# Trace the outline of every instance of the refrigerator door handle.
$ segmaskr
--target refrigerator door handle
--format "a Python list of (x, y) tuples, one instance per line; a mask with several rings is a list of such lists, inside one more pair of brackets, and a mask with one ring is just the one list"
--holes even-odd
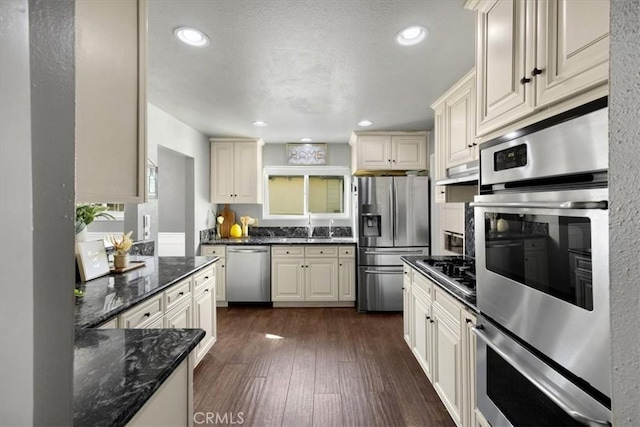
[(394, 246), (396, 245), (396, 231), (397, 211), (396, 207), (395, 186), (395, 179), (392, 177), (390, 180), (389, 193), (390, 215), (389, 215), (391, 235), (391, 240)]

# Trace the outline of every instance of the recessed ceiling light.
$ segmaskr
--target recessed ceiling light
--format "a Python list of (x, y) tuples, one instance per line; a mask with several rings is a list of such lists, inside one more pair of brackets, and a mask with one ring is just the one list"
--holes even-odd
[(181, 41), (189, 45), (200, 47), (205, 46), (209, 44), (209, 38), (202, 32), (196, 29), (187, 27), (179, 27), (174, 30), (174, 35)]
[(358, 121), (358, 126), (365, 127), (371, 126), (374, 123), (368, 120), (363, 120), (359, 122)]
[(253, 125), (259, 127), (264, 127), (268, 125), (266, 122), (257, 120), (259, 121), (256, 121), (252, 122)]
[(301, 138), (301, 140), (299, 141), (307, 143), (312, 142), (312, 139), (310, 138)]
[(411, 26), (399, 32), (396, 36), (396, 42), (403, 46), (407, 46), (414, 45), (419, 43), (425, 39), (428, 33), (427, 29), (421, 26)]

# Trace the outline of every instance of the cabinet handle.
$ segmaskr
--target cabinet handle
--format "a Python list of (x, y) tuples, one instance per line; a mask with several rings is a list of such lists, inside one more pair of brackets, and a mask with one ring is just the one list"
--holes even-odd
[(531, 78), (529, 78), (523, 77), (520, 81), (521, 84), (523, 85), (527, 83), (531, 82)]
[(430, 316), (426, 315), (426, 320), (431, 320)]
[(203, 291), (205, 292), (209, 292), (209, 289), (208, 288)]
[(204, 279), (207, 280), (209, 279), (209, 276), (205, 276)]
[(538, 69), (536, 66), (532, 71), (532, 75), (538, 75), (543, 73), (543, 69)]
[(477, 142), (473, 142), (472, 145), (472, 146), (476, 146), (479, 144)]
[(184, 292), (180, 292), (179, 291), (178, 296), (183, 296), (184, 294)]
[(146, 312), (143, 316), (144, 317), (150, 317), (150, 312)]
[(473, 144), (468, 144), (467, 146), (468, 148), (472, 148), (473, 146)]
[(436, 322), (432, 319), (428, 320), (431, 322), (429, 323), (433, 323), (432, 324)]
[(472, 320), (468, 318), (465, 318), (465, 322), (468, 324), (472, 323)]

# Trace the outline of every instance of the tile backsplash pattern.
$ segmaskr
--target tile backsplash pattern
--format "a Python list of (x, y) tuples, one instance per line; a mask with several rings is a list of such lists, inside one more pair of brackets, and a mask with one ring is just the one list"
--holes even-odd
[[(307, 227), (249, 227), (249, 237), (282, 237), (305, 238), (307, 237)], [(332, 228), (334, 238), (335, 237), (352, 237), (352, 231), (351, 227), (337, 226)], [(216, 239), (216, 233), (215, 229), (208, 229), (200, 231), (200, 242), (208, 242)], [(329, 227), (323, 226), (314, 227), (313, 237), (327, 237), (329, 233)]]
[(465, 203), (464, 206), (465, 232), (464, 251), (464, 255), (471, 258), (475, 258), (475, 224), (474, 209), (470, 205), (470, 203)]

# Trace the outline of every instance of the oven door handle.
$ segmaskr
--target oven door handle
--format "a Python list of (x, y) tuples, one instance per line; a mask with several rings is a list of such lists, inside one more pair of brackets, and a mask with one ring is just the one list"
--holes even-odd
[(565, 202), (472, 202), (469, 206), (483, 208), (487, 207), (522, 208), (534, 208), (557, 209), (571, 209), (586, 210), (595, 209), (608, 210), (608, 201), (567, 201)]
[(568, 406), (560, 397), (556, 395), (557, 391), (552, 390), (524, 367), (507, 354), (494, 343), (488, 335), (483, 332), (484, 327), (480, 324), (470, 327), (476, 336), (516, 369), (528, 380), (563, 410), (570, 416), (577, 421), (583, 423), (593, 426), (612, 426), (609, 422), (602, 420), (598, 420), (583, 414)]
[(372, 270), (366, 269), (365, 272), (366, 274), (383, 275), (387, 275), (404, 274), (404, 270)]

